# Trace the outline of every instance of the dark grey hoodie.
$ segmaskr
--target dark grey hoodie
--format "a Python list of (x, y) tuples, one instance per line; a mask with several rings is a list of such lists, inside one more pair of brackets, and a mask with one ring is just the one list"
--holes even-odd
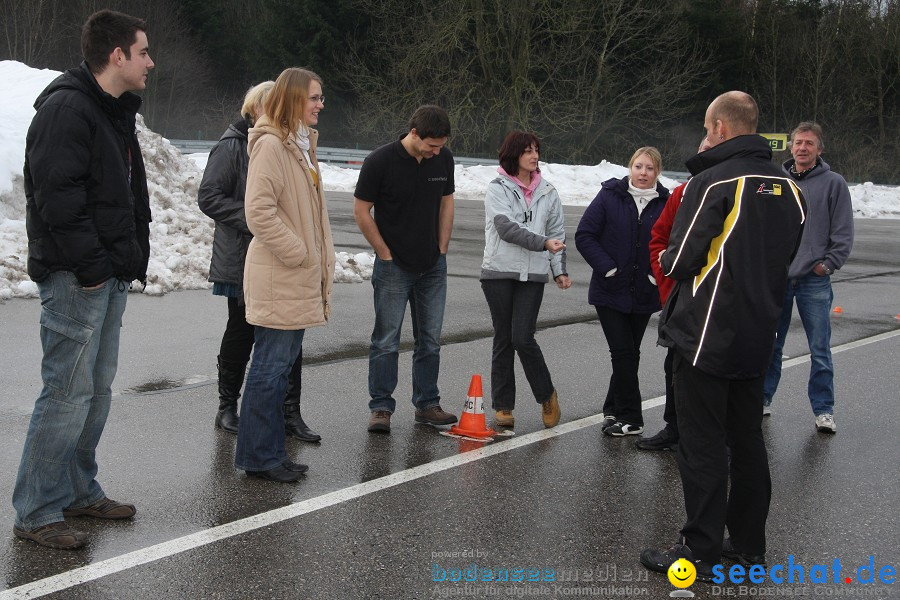
[(789, 172), (795, 161), (791, 159), (783, 163), (783, 168), (801, 190), (807, 204), (806, 221), (799, 249), (790, 266), (788, 274), (789, 278), (798, 278), (809, 274), (818, 262), (824, 262), (827, 267), (833, 270), (838, 270), (843, 266), (851, 250), (854, 234), (852, 204), (848, 187), (842, 176), (834, 172), (824, 160), (818, 157), (816, 168), (800, 179)]

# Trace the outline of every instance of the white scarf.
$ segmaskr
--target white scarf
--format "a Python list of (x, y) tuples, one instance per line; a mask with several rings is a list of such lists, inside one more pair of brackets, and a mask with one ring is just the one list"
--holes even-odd
[(630, 179), (629, 180), (628, 191), (635, 202), (639, 216), (641, 214), (644, 207), (652, 200), (660, 196), (656, 188), (647, 189), (635, 188)]
[(311, 146), (309, 136), (311, 130), (302, 123), (301, 122), (299, 128), (295, 135), (295, 140), (298, 146), (302, 151), (305, 157), (310, 170), (315, 171), (315, 168), (311, 159), (309, 152)]

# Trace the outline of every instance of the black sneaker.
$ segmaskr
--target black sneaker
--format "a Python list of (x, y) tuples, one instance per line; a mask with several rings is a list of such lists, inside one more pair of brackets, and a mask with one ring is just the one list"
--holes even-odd
[(678, 435), (667, 428), (664, 428), (654, 436), (650, 437), (642, 437), (635, 441), (635, 445), (638, 449), (652, 451), (673, 451), (677, 449), (678, 439)]
[(603, 421), (601, 423), (601, 432), (605, 432), (606, 429), (616, 424), (616, 419), (614, 415), (604, 415)]
[(695, 559), (691, 550), (683, 541), (679, 541), (667, 550), (645, 549), (640, 556), (640, 562), (651, 571), (667, 574), (669, 569), (674, 562), (682, 558), (687, 560), (693, 564), (696, 570), (696, 580), (703, 582), (711, 582), (714, 576), (712, 570), (714, 565), (699, 559)]
[(618, 422), (613, 425), (602, 430), (603, 433), (609, 436), (616, 437), (622, 437), (630, 435), (640, 435), (643, 431), (643, 426), (619, 422)]
[(748, 567), (755, 565), (761, 565), (764, 569), (768, 569), (764, 554), (756, 554), (744, 553), (736, 551), (733, 546), (730, 538), (726, 538), (723, 543), (722, 552), (722, 556), (742, 565)]

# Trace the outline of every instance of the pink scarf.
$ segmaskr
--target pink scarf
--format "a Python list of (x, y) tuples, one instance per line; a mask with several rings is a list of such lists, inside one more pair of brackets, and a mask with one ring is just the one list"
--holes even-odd
[(534, 171), (532, 174), (530, 185), (527, 186), (514, 175), (507, 173), (502, 167), (498, 167), (498, 172), (512, 179), (520, 188), (523, 192), (527, 208), (530, 208), (533, 197), (533, 193), (541, 180), (541, 175), (539, 170)]

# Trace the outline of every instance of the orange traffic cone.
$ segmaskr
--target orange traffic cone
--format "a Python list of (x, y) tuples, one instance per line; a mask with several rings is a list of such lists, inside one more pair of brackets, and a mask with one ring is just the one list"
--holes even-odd
[(449, 433), (459, 435), (478, 438), (489, 437), (496, 433), (487, 427), (486, 423), (483, 404), (483, 397), (481, 376), (477, 374), (472, 376), (467, 399), (458, 424), (451, 427)]
[(843, 312), (843, 311), (842, 307), (838, 306), (836, 306), (833, 310), (834, 313), (837, 314), (842, 314)]

